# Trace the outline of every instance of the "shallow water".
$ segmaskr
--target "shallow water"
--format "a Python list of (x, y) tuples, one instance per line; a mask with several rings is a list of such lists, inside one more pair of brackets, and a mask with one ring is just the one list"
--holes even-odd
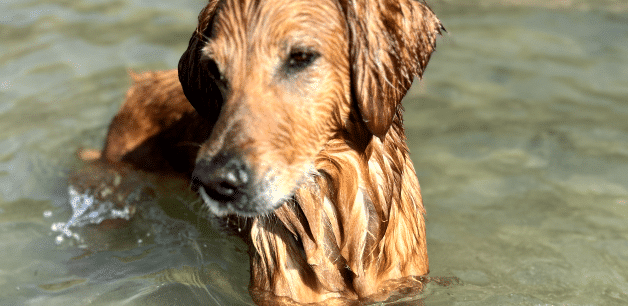
[[(428, 211), (427, 227), (431, 277), (458, 277), (461, 281), (446, 287), (433, 282), (409, 304), (444, 305), (616, 305), (628, 303), (628, 89), (628, 5), (615, 1), (475, 1), (433, 1), (429, 2), (449, 31), (441, 38), (422, 82), (417, 82), (405, 100), (408, 140)], [(248, 258), (245, 245), (236, 238), (220, 234), (191, 215), (167, 215), (159, 206), (147, 207), (130, 226), (103, 231), (83, 230), (85, 240), (56, 244), (52, 224), (69, 220), (73, 213), (68, 197), (67, 174), (78, 165), (74, 154), (79, 147), (100, 148), (108, 123), (118, 108), (129, 84), (127, 70), (167, 69), (176, 67), (204, 1), (121, 1), (12, 1), (0, 2), (0, 298), (1, 304), (49, 305), (124, 304), (232, 305), (252, 303), (248, 294)]]

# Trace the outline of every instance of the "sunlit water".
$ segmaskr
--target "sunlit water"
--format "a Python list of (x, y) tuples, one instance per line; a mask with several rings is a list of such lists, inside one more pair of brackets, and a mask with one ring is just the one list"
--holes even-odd
[[(442, 37), (422, 82), (415, 85), (405, 101), (408, 139), (428, 213), (427, 227), (431, 277), (457, 277), (461, 281), (448, 286), (432, 283), (410, 304), (443, 305), (618, 305), (628, 303), (628, 64), (628, 6), (620, 1), (460, 1), (430, 1), (449, 32)], [(99, 229), (65, 226), (88, 199), (79, 197), (73, 210), (66, 175), (79, 164), (73, 154), (81, 147), (100, 148), (109, 121), (118, 108), (128, 85), (127, 70), (169, 69), (177, 66), (204, 0), (173, 1), (16, 1), (0, 1), (0, 305), (57, 305), (114, 304), (135, 305), (227, 305), (252, 303), (247, 291), (249, 276), (247, 246), (236, 238), (215, 231), (201, 219), (181, 212), (165, 214), (163, 205), (180, 205), (175, 198), (142, 209), (128, 226)], [(83, 239), (56, 239), (79, 233)]]

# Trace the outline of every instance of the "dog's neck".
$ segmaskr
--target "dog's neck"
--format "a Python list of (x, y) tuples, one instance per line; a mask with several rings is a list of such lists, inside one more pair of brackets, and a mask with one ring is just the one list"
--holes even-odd
[(267, 292), (277, 296), (286, 296), (298, 302), (318, 302), (330, 298), (363, 298), (372, 296), (390, 281), (428, 274), (428, 265), (423, 217), (424, 211), (418, 182), (409, 156), (400, 119), (392, 125), (383, 142), (374, 136), (364, 151), (357, 151), (351, 140), (340, 138), (331, 141), (318, 157), (315, 164), (320, 174), (297, 190), (294, 200), (276, 210), (274, 216), (257, 218), (252, 224), (251, 235), (252, 240), (251, 283), (252, 294)]

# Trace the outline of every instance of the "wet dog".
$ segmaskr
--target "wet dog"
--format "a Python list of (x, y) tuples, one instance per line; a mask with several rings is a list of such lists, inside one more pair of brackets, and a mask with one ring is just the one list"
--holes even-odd
[(251, 293), (259, 304), (279, 301), (304, 303), (379, 300), (402, 288), (421, 288), (420, 276), (429, 272), (425, 237), (424, 210), (418, 181), (409, 155), (402, 123), (401, 101), (415, 78), (421, 76), (435, 47), (435, 39), (443, 28), (436, 16), (423, 2), (412, 0), (288, 0), (266, 1), (242, 0), (213, 0), (200, 12), (199, 23), (179, 64), (178, 70), (151, 72), (133, 75), (135, 81), (122, 108), (112, 121), (100, 160), (111, 165), (128, 165), (148, 171), (187, 177), (206, 209), (217, 217), (244, 219), (246, 239), (251, 246)]

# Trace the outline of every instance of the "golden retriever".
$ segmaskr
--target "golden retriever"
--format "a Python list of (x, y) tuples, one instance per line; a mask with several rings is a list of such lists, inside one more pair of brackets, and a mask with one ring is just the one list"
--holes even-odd
[(245, 225), (245, 236), (251, 247), (250, 292), (258, 304), (291, 303), (345, 303), (382, 300), (402, 288), (421, 288), (421, 277), (429, 272), (425, 235), (424, 212), (419, 184), (409, 155), (402, 123), (402, 99), (416, 77), (421, 77), (443, 26), (424, 2), (413, 0), (211, 0), (199, 15), (199, 23), (176, 70), (131, 74), (135, 81), (122, 108), (111, 123), (100, 161), (113, 165), (124, 164), (147, 171), (186, 176), (207, 210), (217, 217), (238, 219)]

